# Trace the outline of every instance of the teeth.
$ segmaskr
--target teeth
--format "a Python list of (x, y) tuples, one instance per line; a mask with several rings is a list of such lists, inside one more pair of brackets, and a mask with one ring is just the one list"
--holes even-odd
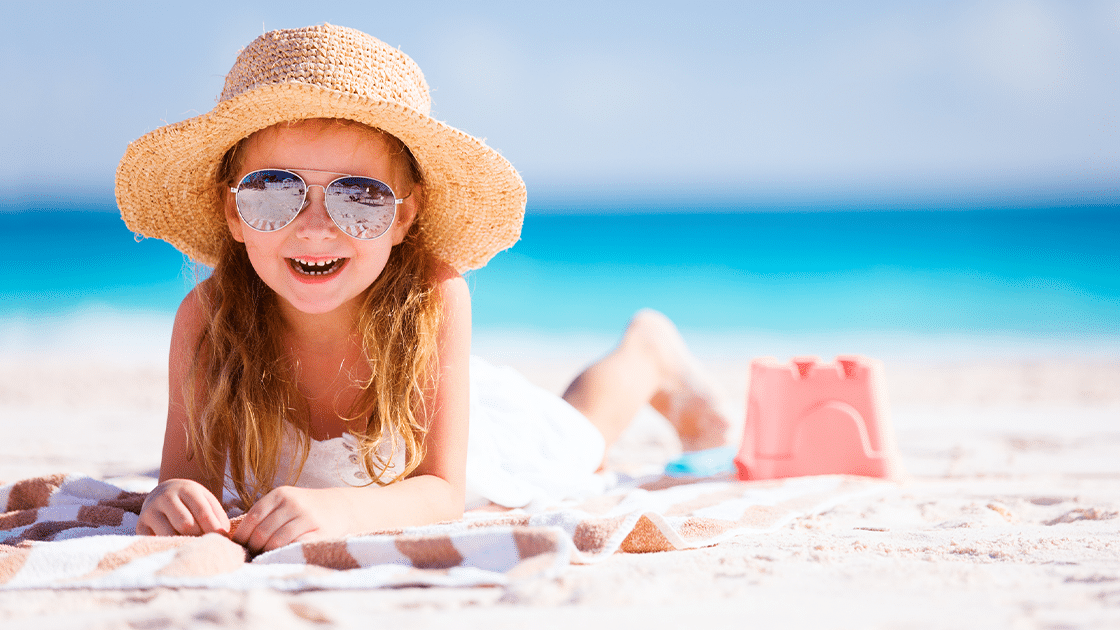
[(297, 267), (300, 272), (307, 275), (325, 275), (334, 271), (337, 265), (344, 258), (338, 258), (320, 261), (309, 261), (297, 258), (292, 259), (297, 265)]
[(322, 267), (331, 266), (341, 259), (339, 258), (316, 262), (295, 258), (294, 260), (302, 265), (310, 267)]

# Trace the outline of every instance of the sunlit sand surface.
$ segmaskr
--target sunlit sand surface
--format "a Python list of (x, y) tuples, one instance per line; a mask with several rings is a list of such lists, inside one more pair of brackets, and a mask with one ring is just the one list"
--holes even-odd
[[(572, 567), (559, 578), (502, 589), (409, 588), (368, 592), (334, 591), (295, 593), (165, 589), (133, 592), (0, 591), (0, 625), (7, 627), (281, 627), (368, 627), (369, 622), (402, 627), (694, 627), (756, 624), (804, 628), (1116, 627), (1120, 620), (1120, 356), (1109, 343), (1048, 343), (989, 338), (990, 344), (908, 341), (865, 348), (884, 362), (892, 417), (909, 481), (890, 491), (853, 500), (769, 534), (740, 537), (711, 548), (644, 555), (617, 554), (601, 564)], [(166, 336), (157, 317), (139, 321), (74, 325), (41, 342), (9, 325), (0, 358), (0, 413), (6, 437), (0, 441), (0, 482), (56, 472), (82, 472), (144, 487), (158, 468), (167, 384), (163, 355)], [(541, 384), (556, 391), (614, 341), (601, 335), (558, 337), (482, 331), (474, 350), (495, 363), (510, 363)], [(819, 354), (860, 351), (860, 347), (832, 348), (818, 337), (755, 338), (758, 349), (714, 345), (695, 335), (689, 340), (734, 407), (743, 408), (749, 357), (762, 353)], [(672, 428), (651, 410), (644, 411), (609, 456), (613, 466), (635, 474), (655, 472), (680, 451)], [(88, 340), (80, 348), (66, 349), (75, 338)]]

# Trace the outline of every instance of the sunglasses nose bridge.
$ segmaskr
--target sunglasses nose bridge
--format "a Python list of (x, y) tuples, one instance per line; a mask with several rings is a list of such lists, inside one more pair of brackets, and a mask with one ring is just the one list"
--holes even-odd
[[(301, 224), (304, 230), (308, 229), (329, 231), (335, 229), (335, 223), (326, 207), (326, 187), (318, 184), (305, 184), (304, 200), (297, 219), (301, 219)], [(316, 193), (312, 193), (312, 188), (321, 189)]]
[[(323, 209), (326, 214), (326, 187), (318, 184), (305, 184), (305, 188), (303, 204), (301, 211), (307, 209), (313, 202), (317, 202)], [(318, 188), (319, 192), (313, 197), (312, 188)]]
[(305, 204), (310, 202), (311, 188), (319, 188), (321, 192), (320, 193), (325, 201), (326, 188), (322, 185), (316, 184), (305, 184)]

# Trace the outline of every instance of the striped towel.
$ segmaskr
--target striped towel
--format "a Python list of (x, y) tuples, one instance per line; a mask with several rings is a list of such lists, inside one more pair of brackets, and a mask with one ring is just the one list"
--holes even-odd
[(252, 558), (237, 544), (217, 534), (195, 537), (142, 537), (133, 534), (144, 495), (80, 475), (56, 475), (0, 485), (0, 589), (42, 588), (121, 589), (165, 587), (201, 587), (239, 589), (273, 588), (282, 590), (368, 588), (411, 585), (454, 586), (506, 585), (522, 580), (555, 577), (572, 563), (595, 563), (617, 552), (657, 552), (714, 545), (732, 537), (773, 531), (802, 516), (815, 513), (852, 498), (891, 487), (890, 483), (865, 478), (836, 476), (809, 477), (760, 482), (741, 482), (726, 478), (685, 479), (664, 477), (635, 480), (579, 504), (563, 505), (530, 514), (519, 510), (474, 509), (458, 521), (327, 541), (294, 544)]

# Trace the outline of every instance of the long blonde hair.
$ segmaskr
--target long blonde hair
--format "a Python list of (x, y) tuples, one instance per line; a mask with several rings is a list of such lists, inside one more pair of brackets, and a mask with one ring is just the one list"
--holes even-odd
[[(297, 477), (310, 449), (310, 414), (305, 400), (296, 388), (297, 371), (281, 342), (283, 330), (275, 293), (255, 272), (243, 245), (227, 235), (222, 245), (220, 260), (200, 293), (207, 323), (198, 342), (186, 388), (192, 457), (198, 455), (210, 478), (225, 478), (228, 469), (229, 480), (246, 508), (274, 487), (283, 440), (293, 426), (298, 436), (300, 457), (297, 466), (290, 466)], [(435, 291), (436, 263), (423, 244), (423, 201), (421, 197), (417, 216), (403, 242), (393, 248), (382, 274), (362, 294), (356, 330), (371, 375), (345, 417), (350, 432), (358, 439), (365, 470), (373, 483), (385, 485), (408, 476), (424, 458), (426, 406), (436, 388), (437, 340), (443, 307)], [(392, 135), (349, 121), (337, 121), (376, 132), (400, 149), (397, 153), (412, 184), (422, 184), (422, 174), (407, 147)], [(240, 168), (240, 144), (229, 151), (221, 164), (221, 183), (227, 187)], [(390, 478), (388, 471), (396, 453), (404, 447), (404, 469)], [(388, 456), (381, 454), (387, 444)]]

